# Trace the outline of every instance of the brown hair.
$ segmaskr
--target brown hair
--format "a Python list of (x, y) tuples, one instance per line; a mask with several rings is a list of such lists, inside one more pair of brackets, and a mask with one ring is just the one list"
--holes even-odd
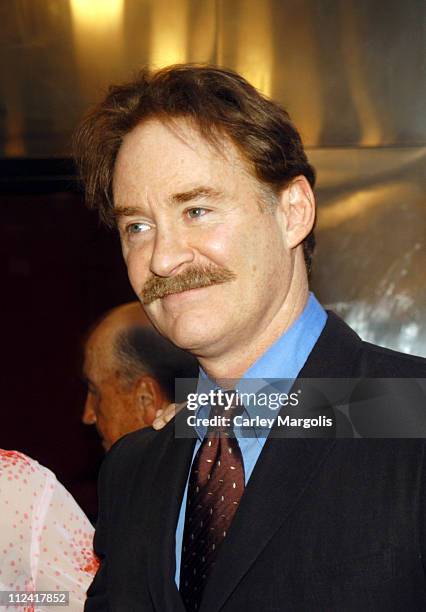
[[(315, 172), (307, 159), (299, 133), (292, 123), (287, 112), (279, 105), (261, 94), (243, 78), (231, 70), (207, 65), (179, 64), (156, 71), (142, 70), (134, 81), (126, 84), (110, 87), (106, 98), (88, 114), (77, 131), (74, 142), (75, 157), (85, 189), (88, 206), (99, 210), (100, 217), (109, 226), (113, 225), (113, 209), (112, 182), (115, 160), (124, 137), (139, 123), (153, 117), (169, 121), (174, 118), (184, 117), (193, 121), (205, 138), (212, 142), (216, 142), (218, 133), (226, 135), (237, 147), (250, 166), (257, 179), (276, 194), (298, 175), (304, 175), (313, 188), (315, 181)], [(308, 273), (311, 267), (311, 257), (316, 242), (312, 231), (304, 241), (303, 246)]]

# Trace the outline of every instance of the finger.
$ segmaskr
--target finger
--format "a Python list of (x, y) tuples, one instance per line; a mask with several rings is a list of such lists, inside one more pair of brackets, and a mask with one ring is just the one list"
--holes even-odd
[(156, 416), (152, 424), (152, 427), (157, 430), (161, 429), (174, 417), (176, 410), (176, 404), (170, 404), (166, 409), (157, 411)]
[(152, 427), (156, 430), (160, 430), (168, 423), (165, 421), (161, 418), (157, 418), (152, 422)]
[(167, 423), (175, 416), (176, 412), (175, 405), (172, 406), (174, 407), (168, 407), (165, 412), (163, 416), (163, 418)]

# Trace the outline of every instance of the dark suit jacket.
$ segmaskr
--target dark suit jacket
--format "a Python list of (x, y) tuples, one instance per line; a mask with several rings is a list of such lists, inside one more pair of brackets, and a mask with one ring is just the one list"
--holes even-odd
[[(273, 439), (267, 440), (249, 481), (233, 523), (219, 552), (217, 562), (205, 590), (200, 612), (345, 611), (408, 611), (426, 610), (426, 584), (424, 572), (426, 513), (426, 494), (424, 443), (422, 439)], [(173, 422), (159, 432), (148, 429), (133, 433), (120, 440), (107, 455), (100, 474), (100, 513), (95, 538), (95, 550), (102, 560), (101, 567), (88, 593), (85, 612), (105, 611), (122, 612), (183, 612), (184, 608), (175, 584), (175, 533), (179, 510), (193, 452), (194, 439), (175, 439)], [(330, 312), (327, 324), (300, 375), (304, 377), (426, 377), (426, 360), (397, 353), (365, 343), (334, 314)]]

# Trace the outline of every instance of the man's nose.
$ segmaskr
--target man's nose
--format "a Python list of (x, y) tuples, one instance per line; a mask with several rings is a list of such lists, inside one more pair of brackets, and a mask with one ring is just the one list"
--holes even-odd
[(92, 425), (96, 423), (96, 415), (94, 409), (93, 411), (92, 402), (90, 396), (90, 392), (87, 396), (83, 414), (82, 417), (82, 422), (86, 425)]
[(188, 243), (187, 237), (184, 234), (173, 228), (158, 230), (156, 236), (150, 266), (152, 272), (157, 275), (165, 277), (173, 275), (184, 264), (191, 263), (194, 259), (194, 252)]

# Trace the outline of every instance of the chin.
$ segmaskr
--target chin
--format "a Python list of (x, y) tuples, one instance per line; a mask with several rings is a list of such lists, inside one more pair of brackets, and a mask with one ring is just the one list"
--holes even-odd
[(212, 316), (204, 311), (203, 314), (194, 312), (187, 312), (176, 318), (174, 320), (170, 328), (164, 329), (163, 333), (177, 346), (182, 349), (194, 353), (203, 352), (203, 348), (208, 348), (217, 338), (223, 334), (221, 322), (217, 320), (217, 316)]

